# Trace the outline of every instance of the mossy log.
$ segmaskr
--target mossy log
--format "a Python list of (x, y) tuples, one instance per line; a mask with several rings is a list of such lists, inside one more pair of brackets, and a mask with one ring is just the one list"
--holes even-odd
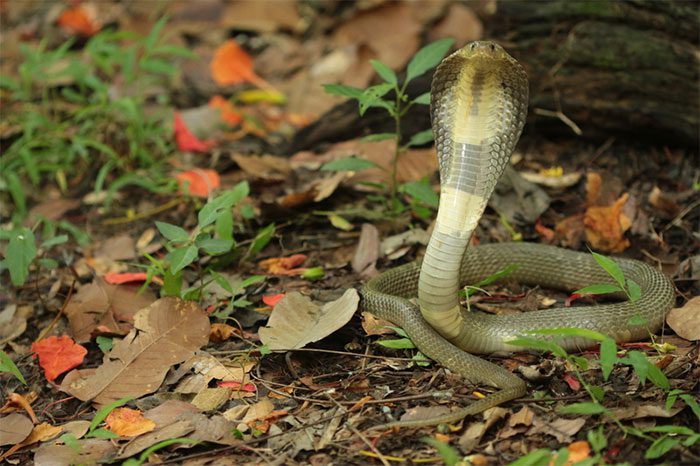
[[(696, 2), (676, 1), (580, 1), (553, 0), (549, 1), (506, 1), (498, 3), (498, 13), (486, 20), (487, 36), (499, 42), (526, 67), (530, 80), (530, 111), (526, 131), (552, 137), (580, 137), (594, 141), (603, 141), (611, 137), (630, 142), (687, 148), (696, 152), (700, 141), (700, 100), (699, 91), (700, 49), (698, 45), (700, 13)], [(357, 102), (346, 102), (332, 109), (315, 123), (299, 132), (292, 142), (290, 150), (312, 147), (322, 141), (347, 139), (371, 132), (392, 132), (391, 123), (382, 109), (373, 109), (362, 118), (357, 116)], [(430, 126), (427, 108), (415, 108), (406, 119), (405, 137)], [(430, 89), (430, 75), (413, 82), (409, 89), (410, 95), (418, 95)]]

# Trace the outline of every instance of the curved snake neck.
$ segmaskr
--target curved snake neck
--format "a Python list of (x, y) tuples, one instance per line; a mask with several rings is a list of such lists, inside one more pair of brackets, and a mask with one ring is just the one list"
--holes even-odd
[[(527, 77), (522, 67), (499, 46), (490, 42), (472, 42), (443, 60), (434, 74), (431, 95), (431, 114), (440, 167), (441, 189), (437, 220), (422, 264), (412, 263), (386, 271), (368, 282), (361, 290), (361, 308), (402, 327), (422, 352), (473, 383), (485, 383), (501, 390), (464, 408), (446, 415), (420, 421), (391, 423), (404, 426), (417, 426), (456, 421), (525, 394), (526, 386), (522, 380), (503, 368), (471, 354), (518, 350), (508, 340), (532, 330), (565, 327), (585, 328), (607, 334), (621, 342), (639, 338), (659, 329), (675, 298), (673, 284), (661, 273), (639, 261), (615, 259), (627, 277), (640, 285), (643, 295), (636, 301), (572, 309), (555, 308), (516, 315), (496, 316), (464, 311), (459, 304), (458, 289), (468, 283), (473, 283), (512, 264), (520, 266), (509, 276), (523, 283), (570, 290), (594, 283), (612, 283), (612, 279), (597, 264), (591, 255), (550, 246), (522, 243), (486, 245), (468, 249), (469, 241), (490, 196), (510, 157), (524, 125), (527, 110), (528, 90)], [(584, 348), (592, 343), (579, 338), (570, 338), (561, 342), (566, 349)], [(628, 321), (632, 316), (641, 316), (646, 325), (629, 326)], [(408, 299), (418, 297), (418, 306)]]

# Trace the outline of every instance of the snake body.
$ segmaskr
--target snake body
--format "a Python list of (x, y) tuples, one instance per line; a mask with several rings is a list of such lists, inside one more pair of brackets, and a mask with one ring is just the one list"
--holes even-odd
[[(471, 43), (444, 59), (435, 72), (431, 93), (431, 115), (439, 161), (441, 188), (437, 220), (422, 263), (415, 262), (386, 271), (368, 282), (361, 289), (361, 308), (402, 327), (421, 352), (473, 383), (487, 384), (500, 390), (459, 410), (432, 419), (395, 423), (404, 426), (419, 426), (455, 421), (526, 394), (525, 382), (510, 372), (470, 353), (484, 354), (520, 349), (507, 342), (529, 331), (548, 328), (583, 328), (606, 334), (620, 342), (641, 338), (658, 329), (673, 303), (675, 294), (672, 282), (661, 273), (643, 262), (619, 258), (615, 259), (626, 277), (638, 283), (643, 293), (639, 299), (589, 307), (549, 309), (514, 315), (498, 316), (466, 311), (460, 307), (458, 289), (466, 284), (474, 283), (512, 264), (519, 266), (509, 277), (522, 283), (570, 291), (595, 283), (615, 283), (590, 254), (544, 245), (521, 243), (491, 244), (468, 248), (469, 241), (490, 196), (508, 161), (524, 125), (527, 110), (528, 86), (526, 74), (520, 65), (497, 44), (479, 41)], [(591, 345), (592, 341), (569, 336), (558, 343), (566, 349), (581, 349)], [(642, 324), (630, 325), (630, 318), (641, 317)], [(417, 297), (418, 305), (410, 300)]]

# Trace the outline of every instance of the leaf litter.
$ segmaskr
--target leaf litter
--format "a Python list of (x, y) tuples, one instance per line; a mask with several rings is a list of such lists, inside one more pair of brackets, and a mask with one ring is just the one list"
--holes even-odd
[[(108, 284), (92, 275), (79, 249), (65, 246), (62, 254), (77, 257), (81, 286), (62, 308), (72, 276), (51, 277), (53, 288), (43, 303), (20, 315), (36, 327), (18, 325), (19, 332), (5, 332), (8, 351), (24, 373), (41, 382), (36, 362), (22, 358), (30, 346), (32, 328), (53, 329), (52, 337), (67, 335), (88, 347), (87, 360), (60, 385), (78, 398), (104, 405), (127, 396), (139, 398), (111, 413), (139, 413), (150, 431), (113, 440), (91, 438), (85, 420), (32, 426), (35, 464), (73, 464), (128, 459), (163, 441), (185, 437), (232, 447), (247, 442), (263, 445), (262, 458), (327, 463), (350, 453), (363, 460), (374, 454), (358, 435), (359, 429), (385, 421), (387, 413), (396, 418), (423, 399), (438, 399), (422, 409), (431, 414), (475, 395), (457, 378), (437, 368), (416, 369), (411, 348), (397, 352), (371, 343), (387, 323), (368, 321), (365, 332), (349, 321), (357, 305), (357, 295), (337, 299), (339, 291), (359, 284), (362, 272), (370, 275), (421, 255), (431, 224), (409, 212), (389, 222), (365, 196), (379, 193), (376, 183), (387, 183), (393, 141), (363, 142), (361, 132), (294, 155), (274, 150), (275, 145), (339, 101), (323, 92), (320, 84), (341, 83), (365, 87), (376, 79), (368, 60), (380, 59), (399, 72), (420, 45), (420, 36), (479, 38), (488, 8), (440, 2), (363, 2), (353, 7), (328, 5), (326, 15), (291, 2), (175, 4), (172, 24), (166, 26), (178, 44), (189, 44), (197, 56), (179, 63), (185, 84), (172, 84), (182, 108), (167, 108), (176, 120), (172, 143), (177, 147), (169, 179), (181, 179), (184, 197), (163, 214), (157, 210), (164, 197), (118, 194), (114, 197), (123, 213), (125, 230), (98, 227), (105, 213), (79, 191), (53, 191), (55, 202), (42, 210), (56, 220), (86, 215), (101, 247), (91, 262), (98, 274), (117, 272), (108, 279), (121, 284), (128, 266), (139, 260), (143, 247), (134, 255), (133, 238), (145, 237), (151, 255), (164, 252), (153, 236), (149, 209), (190, 231), (195, 223), (192, 207), (222, 189), (248, 178), (255, 212), (282, 225), (260, 258), (241, 263), (237, 274), (255, 273), (257, 263), (269, 276), (249, 297), (250, 307), (230, 313), (231, 320), (210, 324), (209, 312), (226, 306), (224, 294), (204, 293), (200, 307), (138, 291), (137, 287)], [(551, 243), (644, 255), (679, 277), (694, 277), (687, 236), (680, 233), (695, 217), (684, 212), (696, 196), (682, 181), (660, 174), (645, 193), (629, 167), (620, 167), (611, 153), (602, 153), (592, 168), (584, 147), (560, 171), (549, 155), (525, 152), (515, 165), (551, 199), (530, 212), (518, 204), (533, 188), (517, 191), (502, 204), (513, 206), (511, 213), (496, 209), (529, 240), (543, 239)], [(570, 369), (545, 358), (531, 370), (549, 375), (531, 379), (537, 397), (501, 407), (465, 422), (461, 432), (434, 433), (435, 438), (459, 448), (477, 464), (493, 464), (543, 445), (561, 447), (569, 453), (565, 464), (593, 455), (585, 434), (599, 424), (593, 417), (561, 417), (549, 408), (581, 393), (573, 387)], [(621, 407), (610, 412), (637, 427), (667, 420), (694, 419), (679, 399), (669, 408), (658, 391), (640, 386), (631, 371), (617, 370), (604, 391)], [(107, 11), (105, 5), (84, 3), (64, 11), (83, 9), (88, 13), (74, 23), (58, 21), (62, 33), (85, 39), (107, 24), (137, 24), (130, 10)], [(690, 381), (697, 372), (697, 352), (689, 341), (674, 336), (676, 346), (656, 362), (679, 388), (692, 389)], [(428, 180), (436, 190), (434, 149), (411, 149), (403, 154), (398, 176), (401, 181)], [(369, 438), (380, 452), (408, 459), (435, 454), (431, 447), (415, 446), (415, 433), (404, 429), (390, 436)], [(44, 385), (39, 392), (39, 419), (49, 413), (57, 419), (93, 418), (94, 412), (78, 412), (76, 401), (63, 401), (56, 390)], [(692, 341), (696, 320), (691, 304), (670, 314), (668, 324), (678, 334)], [(488, 210), (476, 235), (481, 242), (511, 238), (500, 220)], [(333, 173), (320, 170), (325, 164), (354, 156), (381, 168)], [(254, 306), (273, 306), (268, 326), (259, 329), (246, 316)], [(318, 283), (297, 279), (309, 266), (326, 268), (326, 277)], [(642, 449), (632, 438), (620, 439), (610, 424), (611, 440), (629, 451)], [(503, 361), (506, 367), (535, 362), (537, 358), (517, 354)], [(12, 455), (29, 461), (29, 448), (17, 437)], [(286, 357), (260, 354), (283, 347), (305, 349)], [(43, 307), (61, 311), (56, 329), (49, 326)], [(229, 449), (229, 461), (251, 461), (251, 453)], [(31, 37), (57, 25), (49, 21), (26, 29)], [(111, 340), (114, 347), (103, 355), (94, 343), (96, 338)], [(225, 70), (218, 85), (208, 66), (215, 63)], [(116, 82), (113, 96), (129, 96), (129, 87)], [(292, 292), (295, 288), (320, 299), (323, 306)], [(281, 260), (298, 254), (306, 259), (292, 266)], [(77, 443), (65, 442), (57, 433), (74, 432)], [(7, 325), (13, 326), (20, 309), (6, 314)], [(189, 308), (177, 317), (164, 308)], [(170, 449), (162, 457), (178, 457), (183, 451)], [(186, 285), (198, 283), (195, 276), (185, 276)], [(226, 60), (215, 61), (223, 44)], [(37, 290), (47, 290), (43, 281), (36, 281)], [(271, 258), (269, 269), (259, 261)], [(189, 401), (168, 399), (176, 394)], [(322, 353), (327, 348), (343, 354)], [(651, 167), (645, 173), (663, 173)]]

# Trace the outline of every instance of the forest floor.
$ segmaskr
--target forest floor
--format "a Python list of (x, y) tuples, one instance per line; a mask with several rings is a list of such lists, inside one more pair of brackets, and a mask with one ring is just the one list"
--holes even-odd
[[(551, 139), (528, 127), (510, 161), (513, 167), (494, 194), (471, 243), (527, 241), (641, 260), (663, 272), (676, 286), (676, 303), (663, 328), (647, 341), (620, 344), (611, 354), (596, 346), (580, 353), (524, 352), (485, 357), (526, 379), (528, 395), (455, 424), (416, 428), (374, 429), (383, 423), (438, 415), (494, 392), (490, 387), (474, 386), (420, 354), (401, 330), (358, 310), (358, 288), (378, 273), (421, 258), (436, 215), (438, 184), (436, 155), (427, 133), (404, 134), (395, 170), (396, 135), (369, 135), (361, 130), (342, 141), (317, 133), (307, 140), (296, 132), (310, 123), (323, 128), (321, 115), (354, 95), (347, 89), (377, 85), (388, 69), (404, 70), (426, 43), (423, 71), (435, 66), (450, 45), (480, 38), (488, 25), (489, 1), (470, 7), (442, 2), (195, 2), (152, 2), (2, 2), (0, 161), (0, 250), (4, 258), (0, 272), (0, 380), (5, 403), (0, 414), (0, 458), (11, 464), (313, 464), (689, 464), (700, 463), (700, 254), (700, 171), (696, 155), (683, 148), (642, 146), (612, 137), (601, 143), (572, 136)], [(505, 315), (552, 307), (597, 305), (607, 297), (526, 286), (510, 281), (506, 274), (465, 299), (472, 310)]]

